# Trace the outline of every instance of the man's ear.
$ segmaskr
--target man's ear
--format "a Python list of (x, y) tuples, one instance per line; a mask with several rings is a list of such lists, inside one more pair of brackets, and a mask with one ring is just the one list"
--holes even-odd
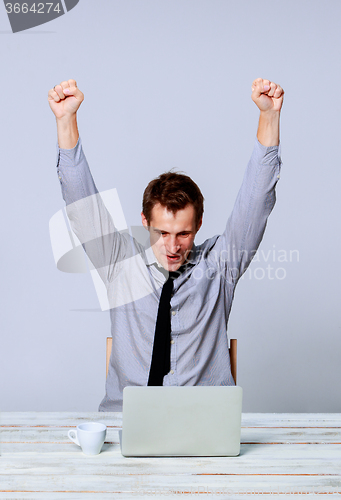
[(141, 217), (143, 226), (147, 229), (149, 229), (149, 225), (147, 220), (144, 214), (143, 213), (142, 211), (141, 213)]

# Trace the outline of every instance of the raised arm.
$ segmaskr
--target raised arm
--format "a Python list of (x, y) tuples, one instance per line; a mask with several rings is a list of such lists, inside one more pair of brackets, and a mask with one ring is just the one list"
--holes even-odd
[(217, 240), (211, 257), (229, 282), (236, 283), (247, 268), (255, 254), (262, 239), (266, 226), (268, 218), (276, 201), (275, 188), (279, 178), (281, 162), (279, 155), (279, 124), (284, 92), (280, 86), (272, 82), (258, 78), (252, 83), (252, 99), (260, 110), (258, 130), (253, 151), (249, 162), (232, 212), (228, 220), (224, 233)]
[(81, 242), (83, 247), (105, 284), (112, 279), (115, 264), (124, 259), (130, 246), (128, 242), (128, 235), (122, 235), (116, 230), (112, 219), (103, 202), (94, 182), (82, 148), (77, 125), (77, 112), (84, 98), (83, 94), (78, 88), (75, 80), (67, 80), (49, 90), (48, 97), (49, 104), (56, 118), (58, 137), (58, 157), (57, 170), (62, 190), (63, 197), (66, 203), (66, 210), (73, 230)]

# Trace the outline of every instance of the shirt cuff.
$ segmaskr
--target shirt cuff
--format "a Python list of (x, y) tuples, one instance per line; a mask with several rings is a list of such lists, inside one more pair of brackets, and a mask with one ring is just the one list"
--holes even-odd
[(57, 160), (57, 168), (62, 161), (63, 165), (69, 166), (73, 166), (77, 165), (80, 161), (82, 154), (82, 144), (80, 136), (79, 136), (78, 140), (74, 148), (70, 149), (64, 149), (59, 147), (58, 140), (56, 144)]
[(255, 142), (254, 148), (253, 155), (259, 164), (266, 165), (274, 166), (282, 163), (281, 158), (281, 144), (274, 146), (269, 147), (262, 145), (256, 137)]

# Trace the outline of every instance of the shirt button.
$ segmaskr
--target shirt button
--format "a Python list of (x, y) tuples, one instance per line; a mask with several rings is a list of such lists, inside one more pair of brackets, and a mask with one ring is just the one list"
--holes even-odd
[(172, 314), (173, 316), (176, 315), (176, 311), (172, 311)]
[(171, 340), (170, 343), (173, 344), (176, 342), (173, 340)]
[(280, 179), (280, 175), (277, 175), (277, 179)]
[(58, 177), (61, 181), (62, 177), (61, 176)]
[(174, 372), (173, 370), (172, 370), (170, 370), (170, 374), (172, 374), (173, 376)]

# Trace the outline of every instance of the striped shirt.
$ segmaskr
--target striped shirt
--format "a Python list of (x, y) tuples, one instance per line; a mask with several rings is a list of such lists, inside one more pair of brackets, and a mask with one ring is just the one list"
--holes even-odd
[[(278, 146), (264, 147), (257, 139), (233, 209), (223, 233), (212, 237), (200, 245), (194, 244), (181, 274), (175, 279), (171, 303), (171, 371), (164, 377), (163, 386), (200, 385), (235, 385), (231, 373), (228, 346), (227, 325), (236, 285), (254, 256), (261, 241), (269, 215), (275, 203), (275, 187), (279, 177), (281, 165)], [(99, 411), (122, 411), (123, 387), (131, 385), (146, 386), (148, 382), (157, 313), (162, 287), (169, 273), (157, 262), (148, 239), (144, 242), (130, 234), (117, 231), (96, 187), (79, 139), (75, 148), (68, 150), (57, 148), (57, 170), (71, 226), (106, 287), (110, 307), (112, 342), (112, 351), (106, 385), (106, 394), (99, 407)]]

